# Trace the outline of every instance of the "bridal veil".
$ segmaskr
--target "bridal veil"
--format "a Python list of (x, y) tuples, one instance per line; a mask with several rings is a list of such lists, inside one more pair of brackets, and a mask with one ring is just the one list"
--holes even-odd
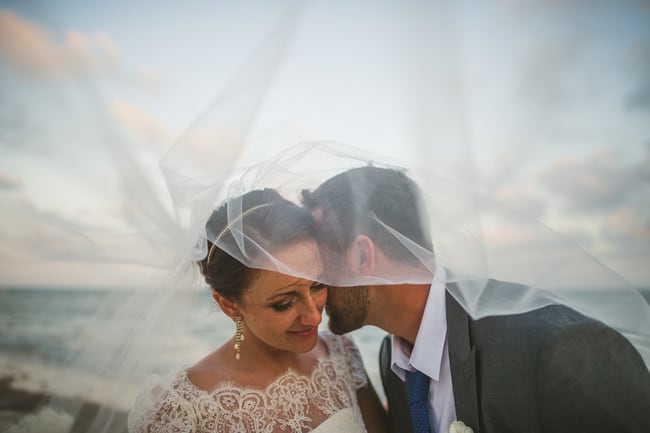
[[(77, 350), (70, 354), (63, 380), (98, 398), (94, 408), (70, 399), (53, 399), (51, 405), (83, 420), (87, 432), (119, 431), (125, 427), (108, 401), (121, 401), (127, 408), (139, 383), (171, 360), (181, 365), (196, 360), (210, 349), (198, 336), (210, 332), (215, 309), (195, 263), (207, 255), (207, 240), (214, 241), (218, 233), (206, 232), (206, 220), (221, 203), (229, 201), (229, 223), (236, 242), (221, 246), (239, 260), (251, 266), (300, 275), (265, 250), (263, 262), (249, 260), (251, 248), (264, 249), (248, 231), (237, 196), (256, 188), (276, 188), (285, 198), (300, 203), (300, 193), (349, 168), (371, 165), (402, 170), (419, 185), (434, 251), (422, 247), (380, 219), (375, 223), (431, 270), (440, 265), (452, 270), (458, 291), (452, 294), (474, 317), (525, 312), (553, 303), (565, 304), (622, 332), (650, 365), (650, 306), (626, 277), (602, 261), (614, 255), (614, 229), (637, 213), (646, 221), (629, 245), (647, 256), (647, 164), (633, 165), (645, 187), (625, 196), (626, 211), (608, 214), (603, 191), (618, 183), (610, 140), (636, 139), (602, 123), (604, 118), (628, 128), (638, 127), (638, 105), (625, 94), (635, 91), (623, 81), (638, 49), (647, 49), (648, 32), (636, 34), (632, 28), (614, 38), (607, 2), (420, 1), (274, 2), (266, 18), (256, 21), (245, 51), (233, 56), (216, 50), (208, 55), (238, 60), (230, 80), (220, 80), (211, 102), (159, 158), (118, 123), (110, 111), (111, 99), (96, 82), (79, 79), (74, 88), (62, 88), (82, 116), (84, 147), (71, 149), (62, 141), (54, 150), (75, 169), (72, 181), (86, 183), (98, 203), (115, 202), (115, 215), (105, 214), (102, 224), (74, 230), (54, 219), (32, 221), (70, 241), (58, 250), (61, 260), (93, 262), (93, 266), (148, 269), (147, 283), (107, 301), (96, 314), (102, 319), (80, 336)], [(520, 292), (488, 293), (483, 291), (489, 277), (523, 284)], [(386, 275), (380, 283), (427, 283), (425, 275)], [(82, 372), (90, 369), (104, 379), (99, 389), (84, 389)], [(246, 33), (247, 13), (231, 17), (242, 25), (235, 31)], [(648, 7), (629, 1), (648, 22)], [(90, 170), (90, 160), (102, 160), (101, 171)], [(610, 60), (602, 58), (612, 47), (617, 57)], [(369, 281), (349, 280), (344, 285), (362, 284)], [(225, 25), (229, 20), (219, 17), (216, 24)], [(38, 245), (29, 254), (39, 258)], [(588, 215), (590, 202), (597, 215)]]

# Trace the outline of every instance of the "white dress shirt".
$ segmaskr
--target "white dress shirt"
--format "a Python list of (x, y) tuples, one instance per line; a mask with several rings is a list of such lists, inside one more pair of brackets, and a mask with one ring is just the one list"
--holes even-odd
[(409, 344), (398, 337), (392, 335), (392, 347), (391, 370), (405, 382), (406, 371), (418, 370), (425, 374), (431, 379), (428, 400), (430, 431), (434, 433), (446, 433), (451, 423), (456, 420), (456, 416), (447, 341), (446, 337), (447, 331), (445, 302), (446, 288), (446, 273), (444, 268), (437, 266), (426, 303), (421, 323), (412, 350)]

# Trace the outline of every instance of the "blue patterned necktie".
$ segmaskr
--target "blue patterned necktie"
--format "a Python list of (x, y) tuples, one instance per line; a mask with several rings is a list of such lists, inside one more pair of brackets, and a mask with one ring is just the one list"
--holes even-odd
[(411, 417), (414, 433), (429, 433), (428, 404), (429, 377), (417, 370), (415, 371), (406, 371), (406, 379)]

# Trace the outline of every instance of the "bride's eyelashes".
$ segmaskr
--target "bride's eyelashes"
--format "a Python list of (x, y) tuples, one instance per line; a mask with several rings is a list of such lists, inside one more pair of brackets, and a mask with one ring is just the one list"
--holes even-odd
[(315, 292), (328, 289), (327, 288), (327, 286), (325, 284), (318, 282), (314, 282), (311, 287), (311, 291), (314, 292)]
[[(296, 301), (296, 294), (294, 296), (272, 304), (270, 306), (272, 309), (278, 312), (283, 312), (288, 310), (293, 307)], [(313, 293), (319, 293), (327, 290), (327, 285), (317, 282), (316, 282), (311, 285), (310, 290)]]
[(295, 303), (295, 298), (291, 298), (291, 299), (272, 304), (271, 306), (275, 311), (279, 312), (283, 312), (289, 310)]

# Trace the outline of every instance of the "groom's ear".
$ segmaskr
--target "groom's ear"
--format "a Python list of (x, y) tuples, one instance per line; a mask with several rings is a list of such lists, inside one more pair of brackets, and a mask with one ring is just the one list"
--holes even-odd
[(369, 275), (373, 273), (375, 266), (375, 246), (373, 241), (366, 235), (357, 235), (348, 250), (346, 257), (346, 262), (348, 269), (356, 275)]

